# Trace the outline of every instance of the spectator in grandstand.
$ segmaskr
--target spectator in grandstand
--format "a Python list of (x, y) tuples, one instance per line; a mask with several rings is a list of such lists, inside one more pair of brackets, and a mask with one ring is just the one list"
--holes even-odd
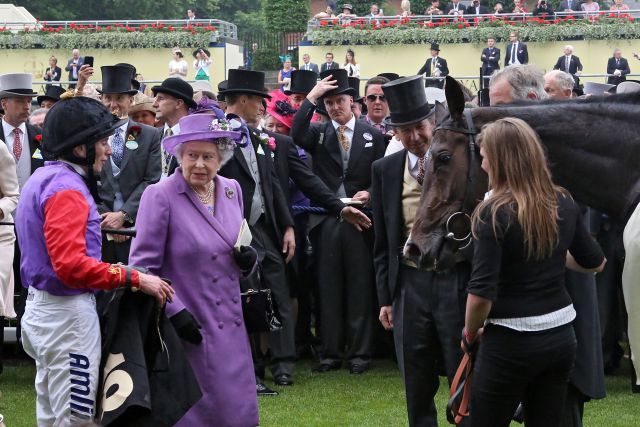
[(353, 6), (347, 3), (342, 6), (342, 11), (338, 16), (337, 14), (337, 18), (341, 20), (341, 23), (345, 24), (346, 23), (350, 23), (352, 18), (357, 18), (357, 15), (353, 13)]
[(464, 5), (460, 4), (460, 0), (453, 0), (451, 4), (448, 5), (445, 9), (445, 14), (450, 15), (463, 15), (465, 10)]
[[(49, 59), (49, 67), (45, 71), (43, 77), (44, 80), (50, 82), (59, 82), (61, 79), (62, 72), (61, 68), (57, 66), (57, 58), (52, 55)], [(51, 84), (45, 86), (47, 91), (52, 85)]]
[(187, 20), (189, 21), (193, 21), (197, 19), (195, 13), (192, 9), (188, 9), (187, 12)]
[(600, 10), (599, 4), (593, 0), (587, 0), (581, 4), (581, 10), (587, 12), (596, 12)]
[(188, 65), (180, 48), (174, 47), (172, 50), (172, 59), (169, 63), (169, 77), (174, 77), (183, 79), (186, 79), (187, 74), (188, 70)]
[(566, 12), (570, 12), (579, 11), (581, 10), (580, 5), (580, 0), (562, 0), (562, 1), (559, 6), (559, 10)]
[(315, 15), (314, 14), (314, 19), (320, 19), (335, 18), (335, 15), (331, 6), (327, 6), (327, 7), (324, 12), (320, 12)]
[(355, 59), (355, 52), (349, 48), (346, 53), (345, 60), (343, 67), (347, 72), (349, 77), (360, 77), (360, 67), (357, 63)]
[(193, 66), (195, 73), (195, 80), (209, 80), (210, 76), (209, 67), (211, 66), (212, 62), (210, 58), (210, 52), (206, 49), (200, 48), (193, 52), (194, 61), (193, 62)]
[(478, 15), (483, 14), (487, 14), (488, 12), (487, 8), (486, 7), (481, 5), (479, 0), (473, 0), (472, 4), (468, 6), (466, 10), (466, 14)]
[(494, 6), (494, 14), (500, 14), (504, 13), (504, 6), (502, 2), (500, 1), (498, 1)]
[(49, 110), (49, 108), (38, 108), (31, 113), (29, 117), (29, 122), (31, 125), (36, 127), (42, 129), (44, 121), (46, 115)]
[(425, 10), (425, 14), (428, 15), (441, 15), (445, 12), (440, 8), (440, 1), (438, 0), (431, 0), (431, 6)]
[(611, 6), (609, 10), (612, 11), (625, 11), (629, 10), (629, 6), (625, 4), (623, 0), (614, 0), (614, 4)]
[[(72, 54), (72, 58), (68, 60), (67, 66), (65, 68), (66, 71), (68, 71), (68, 82), (74, 82), (78, 80), (78, 74), (80, 69), (83, 64), (83, 57), (81, 57), (79, 49), (73, 49)], [(69, 89), (74, 89), (76, 85), (73, 83), (69, 85)]]
[(402, 0), (401, 5), (400, 3), (401, 12), (400, 16), (403, 17), (408, 17), (412, 15), (410, 8), (411, 8), (411, 4), (409, 0)]
[(521, 0), (514, 0), (514, 7), (512, 11), (512, 13), (528, 13), (528, 11), (525, 6), (522, 2)]
[(572, 97), (574, 85), (573, 77), (569, 74), (560, 70), (553, 70), (544, 75), (544, 88), (550, 99), (559, 100), (567, 99)]
[(365, 18), (376, 18), (380, 16), (383, 16), (383, 11), (379, 7), (377, 4), (372, 4), (370, 7), (370, 13), (366, 15), (365, 14)]
[(553, 19), (554, 15), (554, 12), (552, 7), (547, 0), (538, 0), (537, 6), (533, 11), (533, 16), (539, 16), (545, 19)]

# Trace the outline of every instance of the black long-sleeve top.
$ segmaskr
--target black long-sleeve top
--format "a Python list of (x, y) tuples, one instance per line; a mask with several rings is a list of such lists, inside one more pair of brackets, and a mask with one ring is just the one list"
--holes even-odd
[(489, 318), (516, 318), (542, 315), (556, 311), (572, 303), (564, 285), (566, 254), (568, 249), (580, 266), (587, 268), (594, 268), (600, 265), (604, 258), (601, 248), (590, 236), (582, 221), (579, 207), (569, 196), (558, 195), (559, 206), (558, 211), (559, 241), (552, 254), (544, 259), (528, 259), (523, 230), (517, 220), (516, 212), (503, 205), (496, 214), (496, 230), (494, 234), (490, 208), (486, 207), (480, 214), (482, 220), (477, 229), (474, 249), (473, 268), (468, 288), (469, 293), (493, 301)]

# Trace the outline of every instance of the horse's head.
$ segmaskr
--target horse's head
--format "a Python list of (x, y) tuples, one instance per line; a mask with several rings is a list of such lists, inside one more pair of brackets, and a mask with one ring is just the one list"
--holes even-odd
[(455, 264), (459, 252), (471, 243), (471, 213), (487, 189), (487, 177), (480, 167), (481, 162), (478, 147), (475, 141), (476, 134), (470, 114), (464, 115), (464, 96), (457, 82), (452, 78), (447, 77), (446, 94), (448, 110), (441, 104), (436, 104), (436, 127), (430, 147), (424, 186), (419, 207), (409, 241), (405, 245), (404, 254), (421, 267), (439, 270), (447, 270)]

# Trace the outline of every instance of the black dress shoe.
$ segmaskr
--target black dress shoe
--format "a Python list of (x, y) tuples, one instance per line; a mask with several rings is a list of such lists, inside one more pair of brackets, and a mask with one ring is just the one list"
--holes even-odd
[(355, 363), (350, 365), (349, 370), (351, 374), (357, 374), (355, 375), (361, 374), (365, 372), (369, 369), (369, 365), (367, 364), (355, 364)]
[(258, 396), (276, 396), (280, 394), (276, 391), (271, 389), (259, 381), (256, 385), (257, 393)]
[(325, 373), (330, 371), (337, 370), (340, 368), (340, 364), (321, 363), (315, 368), (314, 368), (312, 372), (319, 373)]
[(294, 384), (293, 377), (289, 374), (281, 374), (276, 376), (275, 375), (274, 381), (276, 385), (283, 386), (290, 386)]

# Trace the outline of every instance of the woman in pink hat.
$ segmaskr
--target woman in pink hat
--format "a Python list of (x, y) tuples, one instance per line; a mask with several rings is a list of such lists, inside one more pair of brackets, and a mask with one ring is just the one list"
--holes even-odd
[(249, 245), (234, 249), (239, 236), (243, 219), (243, 200), (240, 186), (236, 181), (217, 175), (219, 168), (233, 156), (236, 141), (241, 141), (240, 124), (207, 114), (192, 114), (179, 120), (181, 133), (164, 139), (164, 149), (176, 157), (181, 165), (169, 178), (148, 187), (142, 197), (138, 214), (137, 236), (132, 243), (130, 261), (172, 281), (175, 292), (173, 303), (167, 305), (166, 312), (183, 341), (186, 354), (198, 379), (203, 396), (176, 425), (183, 426), (253, 427), (259, 424), (256, 385), (250, 348), (242, 312), (239, 279), (251, 273), (256, 263), (256, 252)]

